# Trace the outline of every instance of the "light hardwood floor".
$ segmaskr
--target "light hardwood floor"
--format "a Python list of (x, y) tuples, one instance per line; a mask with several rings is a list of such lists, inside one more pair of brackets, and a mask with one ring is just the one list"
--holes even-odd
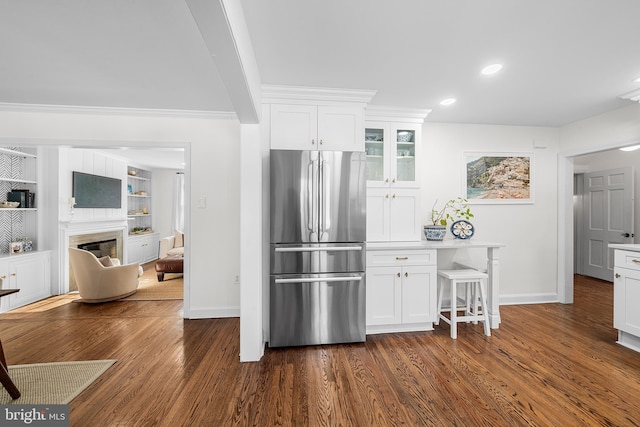
[(458, 340), (451, 340), (446, 324), (431, 332), (368, 336), (365, 344), (268, 349), (259, 363), (239, 363), (239, 319), (182, 320), (182, 301), (115, 302), (96, 305), (69, 303), (69, 298), (59, 297), (0, 316), (0, 332), (10, 365), (51, 361), (117, 359), (117, 363), (70, 404), (72, 426), (218, 426), (230, 425), (355, 426), (412, 425), (461, 426), (576, 426), (597, 425), (628, 426), (640, 425), (640, 354), (615, 344), (616, 332), (612, 326), (612, 283), (576, 276), (574, 305), (551, 304), (501, 307), (503, 324), (490, 338), (483, 335), (481, 325), (459, 325)]

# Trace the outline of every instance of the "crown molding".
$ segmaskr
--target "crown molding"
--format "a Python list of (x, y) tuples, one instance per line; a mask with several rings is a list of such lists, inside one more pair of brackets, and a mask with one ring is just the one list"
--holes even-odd
[(635, 90), (619, 96), (619, 98), (633, 101), (638, 102), (640, 102), (640, 89)]
[(273, 103), (307, 103), (311, 102), (318, 103), (344, 102), (352, 103), (367, 104), (378, 91), (372, 90), (343, 89), (329, 88), (300, 87), (294, 86), (262, 85), (262, 102), (266, 104)]
[(367, 105), (365, 113), (365, 120), (375, 120), (395, 122), (402, 122), (423, 123), (428, 114), (433, 110), (429, 109), (416, 109), (401, 107), (396, 107), (376, 105)]
[(214, 119), (232, 119), (237, 120), (237, 116), (235, 112), (222, 112), (190, 110), (150, 109), (140, 108), (108, 107), (55, 105), (41, 104), (5, 103), (0, 102), (0, 111), (11, 112), (40, 113), (75, 114), (111, 115), (128, 116), (160, 117), (183, 118)]

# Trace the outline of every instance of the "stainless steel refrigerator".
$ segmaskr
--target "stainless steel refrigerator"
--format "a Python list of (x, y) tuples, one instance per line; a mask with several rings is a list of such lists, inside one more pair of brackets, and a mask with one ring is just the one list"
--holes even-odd
[(365, 291), (366, 181), (365, 170), (366, 158), (363, 152), (346, 152), (271, 150), (270, 157), (270, 263), (270, 332), (269, 345), (273, 347), (358, 342), (365, 342)]

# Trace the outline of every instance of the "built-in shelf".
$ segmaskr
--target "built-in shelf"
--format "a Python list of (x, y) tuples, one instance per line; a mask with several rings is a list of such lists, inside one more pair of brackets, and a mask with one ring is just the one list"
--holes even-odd
[(15, 183), (26, 184), (37, 184), (37, 182), (32, 180), (19, 179), (7, 178), (1, 178), (0, 176), (0, 181), (5, 182)]
[(0, 147), (0, 154), (4, 154), (17, 157), (32, 158), (37, 158), (37, 155), (12, 149)]

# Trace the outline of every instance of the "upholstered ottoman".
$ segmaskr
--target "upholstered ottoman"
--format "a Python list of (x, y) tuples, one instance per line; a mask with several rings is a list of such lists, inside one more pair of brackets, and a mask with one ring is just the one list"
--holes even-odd
[(156, 261), (155, 265), (155, 269), (157, 273), (157, 277), (160, 282), (164, 280), (164, 273), (183, 273), (183, 264), (184, 258), (181, 256), (167, 256), (169, 257), (162, 258)]

